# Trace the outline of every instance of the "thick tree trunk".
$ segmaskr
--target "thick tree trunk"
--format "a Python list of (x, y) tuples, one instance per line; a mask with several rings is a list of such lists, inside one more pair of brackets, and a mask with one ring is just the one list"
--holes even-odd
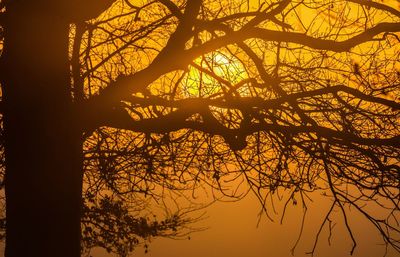
[(80, 256), (80, 223), (82, 178), (81, 133), (72, 110), (72, 99), (69, 86), (70, 82), (68, 56), (68, 38), (69, 24), (65, 18), (52, 12), (43, 5), (37, 5), (38, 1), (11, 1), (7, 8), (3, 67), (7, 70), (2, 79), (4, 108), (5, 145), (6, 163), (6, 249), (5, 256), (10, 257), (37, 256), (56, 256), (75, 257)]

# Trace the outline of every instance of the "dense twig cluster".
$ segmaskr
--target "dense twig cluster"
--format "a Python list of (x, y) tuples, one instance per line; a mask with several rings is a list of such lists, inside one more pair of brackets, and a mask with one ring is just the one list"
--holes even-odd
[[(130, 237), (132, 233), (142, 237), (158, 235), (182, 225), (173, 215), (160, 224), (133, 218), (123, 207), (131, 204), (141, 206), (145, 201), (131, 201), (145, 195), (160, 200), (165, 196), (162, 190), (178, 192), (194, 191), (206, 185), (214, 191), (216, 199), (221, 196), (239, 197), (249, 190), (255, 192), (264, 205), (269, 195), (277, 195), (278, 190), (287, 190), (293, 204), (307, 205), (308, 194), (321, 189), (333, 201), (317, 235), (316, 244), (322, 228), (329, 226), (333, 211), (339, 210), (353, 242), (352, 253), (357, 243), (348, 222), (349, 208), (358, 211), (376, 227), (386, 244), (400, 251), (399, 205), (400, 167), (400, 69), (398, 61), (400, 56), (400, 11), (390, 3), (353, 0), (333, 1), (329, 0), (235, 1), (172, 1), (168, 0), (133, 2), (117, 1), (97, 19), (73, 24), (71, 28), (70, 52), (73, 93), (85, 130), (85, 183), (86, 215), (83, 220), (103, 228), (94, 232), (91, 226), (85, 225), (84, 234), (89, 240), (88, 247), (102, 244), (91, 240), (103, 232), (104, 247), (111, 247), (118, 233), (122, 242), (115, 251), (121, 254), (139, 241)], [(387, 212), (386, 217), (376, 217), (369, 207), (375, 204)], [(107, 217), (117, 222), (111, 229)], [(127, 222), (130, 230), (120, 231)], [(115, 230), (109, 234), (105, 229)]]
[[(347, 220), (349, 206), (361, 213), (374, 224), (387, 244), (399, 249), (399, 229), (397, 221), (399, 210), (399, 113), (399, 13), (395, 7), (375, 2), (345, 1), (284, 1), (276, 2), (225, 1), (218, 3), (210, 1), (155, 1), (132, 7), (128, 2), (118, 2), (103, 17), (76, 28), (76, 33), (81, 33), (80, 54), (75, 70), (83, 70), (76, 84), (82, 99), (89, 132), (100, 126), (117, 128), (97, 130), (88, 141), (96, 139), (96, 156), (103, 182), (120, 195), (139, 191), (148, 194), (155, 185), (177, 190), (194, 190), (206, 183), (223, 195), (237, 196), (242, 192), (237, 188), (245, 184), (256, 193), (264, 204), (267, 195), (284, 188), (294, 196), (298, 194), (306, 206), (304, 198), (310, 192), (323, 189), (332, 199), (332, 205), (320, 229), (326, 227), (334, 209), (341, 211), (355, 248), (356, 242)], [(384, 219), (376, 217), (367, 209), (373, 202), (390, 211)]]

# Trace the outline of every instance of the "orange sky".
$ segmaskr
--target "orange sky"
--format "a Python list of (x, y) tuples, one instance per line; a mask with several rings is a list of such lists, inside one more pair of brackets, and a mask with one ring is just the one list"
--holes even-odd
[[(302, 211), (300, 206), (289, 209), (283, 225), (279, 225), (279, 218), (274, 222), (270, 222), (264, 216), (258, 228), (256, 227), (259, 204), (253, 197), (250, 196), (238, 202), (228, 203), (219, 202), (207, 208), (208, 219), (203, 222), (204, 226), (209, 226), (208, 230), (192, 234), (190, 240), (175, 240), (159, 238), (154, 240), (150, 245), (150, 251), (146, 255), (143, 248), (137, 248), (132, 256), (141, 257), (242, 257), (287, 257), (291, 256), (290, 250), (295, 242), (300, 228)], [(354, 216), (350, 219), (358, 244), (353, 257), (379, 257), (384, 255), (385, 247), (381, 243), (380, 238), (371, 225), (359, 216)], [(328, 203), (326, 199), (316, 195), (313, 205), (310, 205), (306, 221), (304, 234), (295, 252), (294, 257), (310, 257), (305, 252), (309, 251), (312, 247), (314, 237)], [(350, 256), (351, 242), (349, 237), (344, 232), (343, 223), (338, 223), (332, 236), (332, 247), (327, 244), (327, 233), (323, 233), (315, 254), (316, 257), (343, 257)], [(106, 257), (111, 256), (98, 249), (92, 252), (92, 257)], [(390, 249), (386, 257), (395, 257), (399, 255)]]
[[(219, 202), (207, 208), (208, 219), (199, 224), (210, 228), (205, 231), (196, 233), (191, 235), (191, 240), (181, 240), (181, 241), (157, 238), (151, 243), (149, 253), (144, 254), (144, 249), (138, 247), (132, 255), (138, 257), (242, 257), (282, 257), (291, 256), (291, 249), (295, 243), (300, 229), (302, 214), (301, 205), (289, 208), (283, 225), (279, 224), (279, 215), (274, 217), (275, 222), (271, 222), (264, 215), (258, 228), (256, 228), (260, 206), (256, 199), (250, 195), (239, 202), (225, 203)], [(360, 216), (354, 215), (349, 218), (358, 243), (353, 257), (378, 257), (384, 255), (385, 249), (379, 237), (373, 226)], [(311, 256), (304, 253), (311, 250), (315, 236), (325, 214), (329, 201), (319, 196), (317, 191), (313, 199), (314, 203), (309, 208), (304, 233), (294, 255), (295, 257)], [(350, 256), (351, 241), (343, 226), (340, 215), (336, 215), (339, 220), (332, 237), (332, 246), (328, 246), (326, 229), (321, 238), (314, 256), (329, 257), (341, 257)], [(109, 256), (101, 250), (97, 249), (92, 252), (93, 257), (105, 257)], [(400, 256), (390, 249), (386, 257)], [(394, 6), (399, 4), (399, 0), (390, 0), (386, 2)], [(4, 245), (0, 249), (4, 251)], [(283, 213), (278, 210), (278, 214)]]
[[(255, 198), (250, 196), (243, 200), (232, 203), (217, 203), (207, 208), (208, 219), (201, 224), (210, 228), (208, 230), (190, 235), (192, 240), (183, 240), (155, 239), (150, 245), (150, 253), (144, 254), (143, 248), (138, 248), (132, 255), (139, 257), (224, 257), (282, 257), (291, 256), (291, 249), (295, 243), (299, 232), (302, 215), (302, 206), (289, 208), (284, 224), (279, 224), (279, 216), (275, 216), (275, 222), (270, 222), (265, 216), (257, 229), (257, 216), (260, 206)], [(385, 248), (381, 239), (370, 223), (358, 215), (351, 215), (350, 222), (358, 244), (353, 257), (377, 257), (385, 255)], [(294, 255), (295, 257), (311, 256), (304, 254), (312, 249), (314, 239), (330, 201), (320, 196), (318, 191), (313, 197), (314, 203), (309, 208), (304, 233)], [(326, 228), (322, 234), (314, 256), (331, 257), (341, 257), (350, 256), (351, 240), (345, 229), (339, 213), (337, 214), (338, 223), (333, 232), (331, 246), (328, 245)], [(99, 249), (91, 253), (95, 257), (104, 257), (109, 256)], [(389, 248), (386, 257), (394, 257), (400, 255)], [(390, 0), (384, 2), (394, 7), (398, 5), (400, 1)], [(308, 13), (310, 19), (316, 14)]]

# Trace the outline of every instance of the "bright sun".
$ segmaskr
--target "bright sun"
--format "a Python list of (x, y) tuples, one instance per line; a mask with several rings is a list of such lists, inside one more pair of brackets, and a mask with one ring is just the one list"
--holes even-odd
[(187, 96), (200, 97), (209, 97), (228, 90), (236, 85), (242, 80), (248, 78), (247, 73), (242, 63), (236, 57), (220, 52), (213, 52), (213, 53), (197, 58), (189, 68), (184, 85), (184, 91)]

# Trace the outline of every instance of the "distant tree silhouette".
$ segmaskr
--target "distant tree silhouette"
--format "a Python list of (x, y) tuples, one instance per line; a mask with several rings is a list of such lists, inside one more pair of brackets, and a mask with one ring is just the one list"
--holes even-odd
[[(283, 190), (290, 196), (288, 202), (307, 207), (309, 193), (320, 190), (333, 201), (314, 243), (324, 227), (330, 229), (333, 212), (339, 209), (355, 249), (356, 243), (348, 218), (350, 208), (360, 213), (376, 227), (387, 245), (400, 250), (399, 210), (400, 164), (400, 83), (399, 50), (400, 14), (395, 1), (327, 0), (297, 1), (192, 0), (182, 1), (161, 0), (149, 1), (110, 0), (66, 1), (1, 1), (0, 11), (2, 109), (4, 129), (3, 142), (5, 156), (6, 236), (6, 256), (80, 256), (82, 237), (89, 247), (99, 245), (122, 255), (127, 254), (136, 242), (132, 235), (144, 236), (143, 227), (149, 228), (150, 235), (163, 234), (180, 224), (174, 215), (162, 224), (147, 222), (141, 227), (141, 218), (134, 219), (124, 205), (136, 197), (156, 194), (163, 189), (179, 191), (192, 190), (207, 185), (217, 194), (235, 197), (239, 186), (244, 184), (258, 196), (268, 216), (266, 200), (270, 195), (278, 197)], [(388, 211), (386, 217), (378, 217), (370, 207), (375, 206)], [(107, 235), (107, 226), (115, 226)], [(91, 219), (98, 229), (89, 226)]]

